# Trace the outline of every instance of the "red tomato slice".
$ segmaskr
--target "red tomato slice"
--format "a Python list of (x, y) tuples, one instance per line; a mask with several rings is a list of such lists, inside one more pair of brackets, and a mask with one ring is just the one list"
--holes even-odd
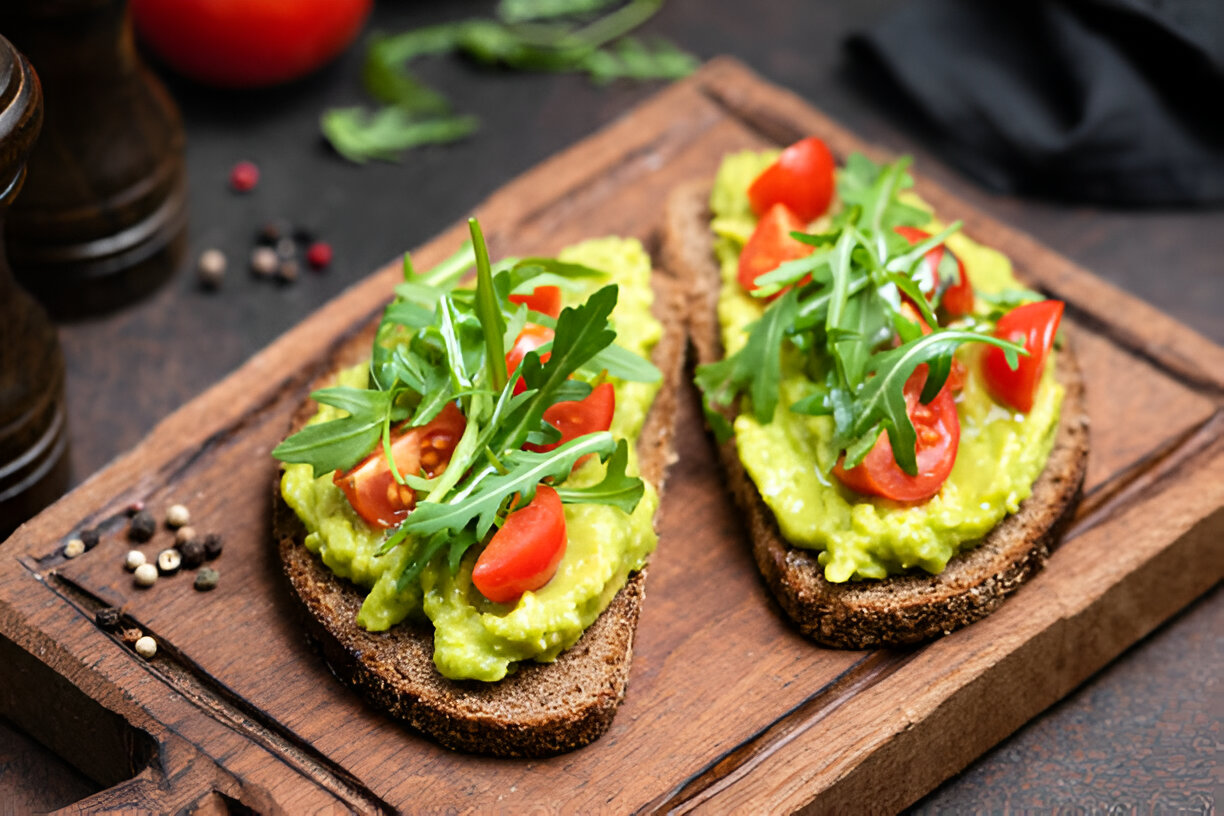
[(486, 598), (499, 603), (513, 603), (525, 592), (539, 589), (551, 580), (566, 549), (566, 527), (562, 503), (554, 489), (540, 483), (533, 499), (528, 505), (510, 513), (501, 527), (493, 536), (477, 560), (472, 573), (473, 584)]
[(781, 153), (778, 159), (757, 177), (748, 189), (748, 195), (752, 210), (760, 216), (777, 203), (785, 204), (806, 224), (822, 215), (828, 208), (834, 189), (834, 159), (824, 142), (815, 137), (809, 137), (792, 144)]
[[(506, 364), (508, 375), (513, 375), (528, 353), (553, 340), (555, 334), (553, 329), (528, 322), (518, 335), (513, 346), (506, 356)], [(519, 394), (526, 390), (526, 384), (522, 377), (518, 377), (512, 393)], [(550, 352), (545, 352), (540, 355), (542, 364), (550, 358)]]
[(526, 304), (531, 310), (557, 318), (561, 308), (561, 291), (559, 286), (537, 286), (531, 294), (511, 294), (508, 298), (510, 302), (518, 304)]
[(556, 442), (545, 445), (524, 444), (525, 449), (540, 452), (546, 452), (554, 449), (567, 442), (589, 433), (608, 430), (611, 425), (615, 409), (615, 391), (613, 385), (605, 382), (597, 386), (583, 400), (558, 402), (546, 409), (543, 415), (544, 420), (561, 430), (561, 438)]
[[(950, 255), (957, 261), (958, 280), (944, 291), (941, 302), (941, 306), (949, 316), (956, 317), (971, 313), (974, 306), (974, 292), (961, 260), (948, 250)], [(924, 259), (932, 279), (932, 287), (924, 292), (930, 300), (939, 281), (938, 271), (945, 249), (945, 245), (941, 244), (926, 253)], [(930, 233), (913, 227), (902, 226), (894, 228), (896, 232), (909, 241), (912, 246), (930, 238)]]
[[(415, 505), (415, 495), (412, 489), (395, 481), (381, 444), (370, 455), (346, 472), (336, 471), (332, 480), (345, 494), (356, 512), (371, 525), (382, 528), (393, 527), (405, 518)], [(466, 420), (455, 403), (448, 403), (435, 418), (425, 425), (398, 431), (391, 443), (395, 464), (401, 474), (417, 475), (423, 472), (429, 478), (439, 475), (445, 470), (466, 427)]]
[(804, 257), (814, 251), (814, 247), (809, 246), (791, 237), (790, 232), (804, 230), (807, 225), (784, 204), (774, 204), (760, 220), (740, 255), (738, 271), (738, 280), (745, 290), (750, 292), (758, 288), (756, 281), (758, 277), (772, 271), (784, 262)]
[(1037, 389), (1064, 310), (1063, 301), (1047, 300), (1018, 306), (998, 320), (994, 336), (1023, 344), (1030, 356), (1019, 358), (1017, 369), (1009, 369), (1003, 350), (992, 346), (987, 348), (982, 357), (982, 370), (988, 389), (997, 400), (1026, 413), (1031, 410)]
[(879, 496), (896, 501), (917, 502), (926, 500), (937, 494), (953, 468), (959, 443), (960, 425), (951, 389), (946, 385), (930, 403), (924, 405), (918, 400), (927, 376), (925, 363), (917, 368), (904, 387), (908, 414), (917, 431), (916, 454), (919, 474), (912, 476), (905, 473), (895, 461), (888, 434), (882, 433), (871, 450), (858, 466), (846, 471), (840, 460), (833, 470), (834, 475), (846, 486), (862, 494)]

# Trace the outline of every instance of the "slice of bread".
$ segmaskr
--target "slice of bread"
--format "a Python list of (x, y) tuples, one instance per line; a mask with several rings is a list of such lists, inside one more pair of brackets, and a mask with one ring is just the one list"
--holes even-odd
[[(496, 756), (539, 757), (571, 750), (597, 739), (608, 727), (625, 693), (636, 626), (644, 595), (646, 570), (631, 575), (627, 584), (575, 644), (550, 664), (526, 662), (500, 682), (454, 681), (441, 676), (433, 664), (433, 629), (427, 624), (402, 623), (385, 632), (368, 632), (355, 622), (365, 591), (335, 576), (303, 545), (306, 529), (281, 498), (278, 478), (274, 498), (274, 529), (285, 574), (305, 609), (307, 627), (333, 671), (378, 707), (453, 749)], [(665, 329), (651, 359), (663, 374), (663, 383), (647, 417), (637, 447), (642, 477), (661, 489), (667, 465), (674, 459), (672, 439), (686, 345), (677, 290), (663, 275), (654, 274), (655, 312)], [(315, 386), (321, 385), (338, 370), (368, 357), (372, 328), (344, 344)], [(314, 403), (307, 401), (296, 414), (290, 431), (297, 431), (315, 413)]]
[[(732, 494), (746, 513), (757, 565), (780, 604), (803, 633), (822, 643), (847, 649), (919, 642), (945, 634), (984, 617), (999, 606), (1007, 595), (1042, 567), (1079, 498), (1086, 467), (1087, 429), (1081, 376), (1073, 353), (1066, 347), (1058, 354), (1056, 376), (1066, 390), (1054, 449), (1030, 496), (1016, 513), (1006, 518), (972, 549), (952, 559), (941, 575), (918, 574), (834, 584), (825, 580), (815, 551), (792, 547), (782, 538), (773, 516), (740, 462), (734, 438), (721, 445), (719, 450)], [(721, 277), (714, 253), (708, 204), (710, 184), (688, 184), (674, 191), (668, 201), (662, 249), (662, 263), (688, 290), (690, 331), (700, 364), (722, 359), (721, 335), (716, 309)]]

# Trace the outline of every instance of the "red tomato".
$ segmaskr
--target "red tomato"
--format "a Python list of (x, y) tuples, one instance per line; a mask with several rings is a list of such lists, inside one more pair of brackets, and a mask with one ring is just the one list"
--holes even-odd
[(959, 442), (960, 426), (951, 389), (946, 385), (930, 403), (923, 405), (918, 401), (927, 375), (925, 364), (917, 368), (904, 387), (908, 414), (917, 432), (916, 451), (918, 473), (915, 477), (905, 473), (895, 461), (888, 434), (882, 433), (871, 450), (859, 465), (849, 470), (844, 469), (840, 460), (832, 472), (846, 486), (862, 494), (879, 496), (897, 501), (908, 502), (924, 501), (937, 494), (951, 471), (955, 462)]
[(738, 271), (738, 280), (745, 290), (750, 292), (758, 288), (756, 281), (758, 277), (772, 271), (784, 262), (804, 257), (814, 251), (814, 247), (809, 246), (793, 238), (791, 232), (804, 230), (806, 226), (785, 204), (774, 204), (760, 220), (740, 255)]
[(513, 603), (525, 592), (539, 589), (551, 580), (566, 549), (566, 527), (562, 503), (554, 489), (541, 483), (532, 502), (511, 513), (477, 559), (472, 575), (473, 584), (486, 598), (499, 603)]
[(373, 5), (373, 0), (131, 0), (130, 7), (136, 30), (161, 59), (180, 72), (206, 84), (228, 87), (257, 87), (273, 85), (295, 79), (317, 69), (341, 53), (358, 35)]
[(996, 327), (995, 337), (1023, 344), (1030, 356), (1019, 358), (1017, 369), (1009, 369), (1003, 350), (992, 346), (987, 348), (982, 357), (983, 375), (988, 388), (996, 399), (1025, 413), (1031, 410), (1037, 389), (1064, 310), (1063, 301), (1047, 300), (1018, 306), (999, 320)]
[[(508, 374), (512, 375), (521, 364), (527, 353), (536, 349), (543, 345), (552, 341), (554, 337), (554, 331), (550, 328), (531, 323), (526, 323), (518, 335), (513, 346), (506, 356), (506, 365)], [(518, 394), (526, 390), (526, 383), (520, 376), (514, 386), (513, 393)], [(550, 352), (545, 352), (540, 355), (542, 364), (550, 358)]]
[[(336, 471), (332, 480), (345, 494), (356, 512), (371, 525), (382, 528), (396, 526), (415, 506), (415, 495), (412, 489), (395, 481), (381, 443), (370, 455), (346, 472)], [(423, 471), (429, 479), (445, 471), (467, 423), (455, 403), (451, 402), (429, 423), (397, 432), (391, 444), (397, 470), (402, 474), (417, 475)]]
[(556, 403), (546, 409), (543, 415), (544, 420), (561, 431), (561, 438), (556, 442), (545, 445), (524, 444), (524, 448), (532, 451), (545, 452), (552, 450), (567, 442), (587, 434), (610, 429), (615, 409), (615, 392), (612, 383), (603, 383), (594, 388), (588, 396), (578, 401), (565, 401)]
[(752, 210), (759, 215), (779, 203), (787, 205), (805, 224), (819, 217), (827, 210), (834, 191), (834, 159), (824, 142), (814, 136), (796, 142), (784, 150), (776, 161), (758, 176), (747, 190)]
[[(949, 254), (956, 260), (958, 274), (958, 280), (944, 291), (941, 304), (949, 316), (956, 317), (971, 313), (974, 306), (974, 292), (962, 262), (949, 249)], [(926, 253), (924, 259), (931, 276), (933, 288), (938, 282), (938, 271), (945, 249), (944, 245), (940, 244)], [(913, 227), (902, 226), (894, 228), (896, 232), (909, 241), (911, 245), (915, 245), (929, 238), (931, 234)], [(924, 292), (929, 299), (936, 290), (932, 288)]]
[(561, 308), (561, 289), (557, 286), (538, 286), (529, 294), (511, 294), (508, 298), (510, 302), (518, 304), (526, 304), (531, 310), (557, 318)]

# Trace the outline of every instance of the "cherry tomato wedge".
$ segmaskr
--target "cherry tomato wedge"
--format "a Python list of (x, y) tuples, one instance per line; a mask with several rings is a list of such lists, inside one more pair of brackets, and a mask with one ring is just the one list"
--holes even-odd
[[(336, 471), (332, 480), (345, 494), (356, 512), (374, 527), (389, 528), (403, 520), (416, 504), (413, 489), (395, 482), (381, 444), (374, 451), (347, 472)], [(398, 431), (392, 439), (391, 445), (396, 467), (401, 474), (417, 475), (423, 472), (429, 478), (439, 475), (445, 470), (466, 427), (466, 420), (454, 402), (447, 404), (437, 416), (427, 424)]]
[[(514, 344), (506, 356), (506, 365), (508, 374), (512, 376), (521, 364), (527, 353), (537, 349), (541, 346), (552, 341), (554, 337), (554, 331), (550, 328), (527, 322), (517, 337)], [(526, 385), (522, 377), (518, 377), (512, 392), (519, 394), (526, 390)], [(540, 355), (541, 362), (546, 362), (550, 356), (550, 352), (545, 352)]]
[(792, 144), (781, 153), (778, 159), (757, 177), (748, 189), (749, 201), (754, 212), (761, 215), (778, 203), (785, 204), (806, 224), (822, 215), (828, 209), (834, 190), (834, 160), (825, 143), (816, 137), (809, 137)]
[(477, 560), (472, 573), (473, 584), (487, 599), (500, 603), (513, 603), (525, 592), (539, 589), (551, 580), (566, 549), (566, 526), (562, 503), (554, 489), (540, 483), (533, 499), (528, 505), (510, 513), (501, 527), (493, 536)]
[(763, 215), (741, 253), (738, 268), (738, 280), (745, 290), (750, 292), (758, 288), (756, 281), (758, 277), (772, 271), (784, 262), (804, 257), (814, 251), (814, 247), (809, 246), (793, 238), (791, 232), (805, 230), (806, 224), (783, 204), (775, 204)]
[[(929, 271), (932, 283), (931, 288), (923, 291), (930, 300), (939, 281), (939, 267), (945, 251), (956, 261), (958, 279), (944, 291), (941, 301), (941, 305), (948, 315), (954, 317), (965, 315), (973, 312), (975, 297), (971, 283), (960, 259), (940, 244), (925, 254), (924, 261)], [(915, 245), (929, 238), (930, 234), (920, 229), (907, 226), (895, 227), (896, 232), (909, 241), (911, 245)]]
[(1064, 303), (1055, 299), (1020, 305), (999, 319), (994, 336), (1022, 344), (1030, 354), (1026, 357), (1019, 357), (1017, 369), (1009, 369), (1003, 350), (992, 346), (988, 347), (982, 356), (982, 371), (988, 389), (997, 400), (1026, 413), (1031, 410), (1037, 389), (1064, 310)]
[(527, 305), (529, 309), (555, 318), (559, 316), (562, 300), (560, 286), (537, 286), (531, 294), (510, 294), (508, 300), (513, 303)]
[(546, 452), (554, 449), (567, 442), (589, 433), (608, 430), (611, 425), (615, 409), (615, 391), (612, 383), (603, 383), (595, 387), (583, 400), (558, 402), (546, 409), (543, 415), (544, 420), (561, 430), (561, 438), (556, 442), (544, 445), (524, 444), (525, 449), (540, 452)]
[(848, 470), (843, 468), (841, 460), (833, 469), (834, 475), (846, 486), (857, 492), (903, 502), (923, 501), (937, 494), (953, 468), (959, 443), (960, 425), (951, 389), (946, 385), (930, 403), (923, 405), (919, 400), (927, 373), (925, 364), (918, 367), (904, 386), (908, 414), (917, 432), (916, 453), (918, 472), (914, 477), (904, 472), (895, 460), (888, 435), (883, 432), (860, 465)]

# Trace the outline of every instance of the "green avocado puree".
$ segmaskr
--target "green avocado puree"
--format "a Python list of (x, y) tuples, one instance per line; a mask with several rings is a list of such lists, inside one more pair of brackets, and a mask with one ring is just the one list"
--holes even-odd
[[(328, 474), (313, 479), (310, 465), (286, 465), (281, 493), (309, 530), (304, 544), (335, 574), (369, 590), (356, 621), (370, 631), (383, 631), (411, 616), (428, 618), (434, 625), (434, 663), (444, 676), (454, 679), (500, 680), (521, 660), (551, 661), (575, 642), (623, 586), (631, 572), (641, 569), (657, 542), (652, 521), (659, 502), (656, 487), (646, 482), (644, 496), (631, 516), (606, 504), (566, 504), (567, 549), (554, 578), (538, 591), (525, 593), (515, 605), (495, 604), (472, 587), (471, 573), (478, 551), (471, 549), (454, 576), (440, 558), (423, 571), (418, 581), (401, 592), (395, 590), (396, 580), (412, 551), (402, 546), (381, 557), (375, 556), (384, 534), (359, 518)], [(647, 358), (663, 332), (660, 323), (652, 316), (651, 260), (637, 240), (610, 237), (581, 243), (562, 252), (558, 258), (607, 272), (607, 278), (581, 281), (563, 294), (568, 304), (579, 302), (610, 281), (619, 284), (618, 302), (611, 318), (619, 344)], [(617, 396), (612, 431), (616, 437), (636, 440), (660, 383), (628, 382), (612, 379)], [(576, 487), (599, 482), (605, 466), (592, 456), (566, 483)], [(337, 383), (365, 387), (368, 379), (366, 366), (341, 371)], [(323, 405), (311, 422), (327, 421), (342, 415), (339, 410)], [(636, 452), (630, 444), (629, 473), (638, 473)]]
[[(783, 359), (782, 399), (771, 423), (761, 425), (746, 409), (733, 421), (738, 454), (788, 542), (797, 547), (818, 550), (826, 579), (832, 582), (891, 576), (918, 567), (932, 574), (942, 572), (951, 557), (974, 544), (1027, 498), (1048, 457), (1055, 438), (1063, 390), (1053, 377), (1053, 356), (1048, 363), (1032, 409), (1027, 415), (1011, 411), (993, 400), (984, 386), (977, 360), (981, 348), (970, 343), (959, 352), (969, 371), (967, 386), (957, 399), (961, 433), (957, 458), (950, 477), (936, 496), (922, 504), (910, 505), (858, 495), (827, 474), (839, 453), (831, 445), (833, 418), (793, 414), (787, 407), (813, 391), (795, 359)], [(746, 193), (751, 181), (777, 157), (777, 152), (742, 152), (725, 157), (711, 195), (715, 247), (723, 275), (718, 308), (724, 346), (731, 354), (746, 341), (745, 328), (763, 313), (762, 303), (743, 292), (736, 279), (739, 253), (756, 226)], [(1019, 287), (1006, 257), (957, 233), (948, 238), (948, 246), (960, 258), (975, 290), (988, 293)], [(906, 201), (924, 206), (914, 197)], [(931, 232), (942, 228), (932, 222)]]

